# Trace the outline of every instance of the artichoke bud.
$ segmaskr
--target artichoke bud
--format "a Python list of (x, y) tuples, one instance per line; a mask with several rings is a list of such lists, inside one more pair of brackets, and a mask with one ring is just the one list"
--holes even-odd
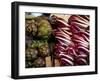
[(32, 61), (38, 57), (38, 53), (37, 49), (33, 48), (35, 49), (28, 48), (26, 51), (26, 60), (28, 61)]
[(26, 32), (27, 35), (33, 34), (31, 35), (35, 36), (37, 32), (37, 27), (34, 20), (32, 19), (30, 20), (26, 20), (26, 26), (25, 24)]
[(45, 67), (45, 62), (44, 58), (39, 57), (39, 58), (34, 61), (33, 64), (35, 67)]
[(51, 33), (52, 28), (49, 22), (46, 17), (40, 16), (36, 18), (37, 25), (38, 27), (38, 31), (37, 36), (39, 37), (48, 38), (48, 37)]
[(38, 44), (40, 44), (38, 48), (39, 55), (42, 57), (45, 57), (49, 55), (49, 47), (47, 41), (43, 41)]
[(30, 61), (26, 61), (26, 65), (25, 63), (26, 66), (24, 67), (29, 68), (34, 67), (32, 62)]

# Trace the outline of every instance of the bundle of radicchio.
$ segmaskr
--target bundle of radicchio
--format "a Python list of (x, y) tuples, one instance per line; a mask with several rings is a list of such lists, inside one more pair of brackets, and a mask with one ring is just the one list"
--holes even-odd
[(53, 26), (53, 35), (55, 36), (56, 42), (54, 49), (54, 53), (58, 58), (61, 65), (62, 66), (68, 66), (81, 65), (85, 65), (89, 64), (89, 17), (87, 16), (80, 16), (72, 15), (69, 19), (68, 23), (63, 19), (59, 17), (55, 16), (50, 17), (52, 18)]
[(69, 25), (71, 26), (70, 30), (71, 29), (73, 35), (72, 38), (73, 43), (74, 42), (76, 48), (75, 52), (76, 50), (77, 56), (75, 58), (75, 65), (88, 65), (89, 63), (89, 16), (83, 15), (79, 15), (75, 16), (77, 15), (72, 15), (69, 19)]

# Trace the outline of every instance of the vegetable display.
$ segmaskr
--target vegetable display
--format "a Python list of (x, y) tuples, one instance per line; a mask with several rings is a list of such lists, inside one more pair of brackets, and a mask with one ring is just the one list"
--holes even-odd
[(63, 19), (56, 16), (52, 16), (53, 24), (53, 34), (57, 40), (55, 46), (54, 51), (56, 55), (59, 59), (61, 65), (64, 66), (82, 65), (88, 65), (89, 63), (89, 17), (87, 16), (76, 15), (72, 15), (69, 19), (68, 23)]
[(48, 57), (50, 54), (49, 50), (48, 39), (51, 33), (51, 29), (52, 29), (50, 24), (48, 20), (45, 16), (36, 16), (38, 17), (26, 18), (25, 23), (26, 23), (25, 27), (26, 33), (25, 32), (26, 36), (25, 38), (26, 40), (26, 47), (25, 51), (26, 55), (25, 53), (25, 58), (26, 68), (39, 67), (44, 67), (46, 66), (45, 57)]
[[(26, 68), (30, 68), (35, 67), (33, 68), (44, 67), (48, 67), (65, 66), (76, 66), (85, 65), (89, 65), (90, 56), (89, 52), (90, 48), (89, 44), (90, 34), (89, 28), (90, 30), (90, 22), (89, 24), (90, 19), (89, 15), (69, 15), (53, 14), (55, 15), (47, 14), (43, 14), (40, 16), (30, 16), (30, 17), (25, 19), (25, 47), (26, 45), (25, 52), (25, 66)], [(59, 16), (60, 15), (62, 16)]]

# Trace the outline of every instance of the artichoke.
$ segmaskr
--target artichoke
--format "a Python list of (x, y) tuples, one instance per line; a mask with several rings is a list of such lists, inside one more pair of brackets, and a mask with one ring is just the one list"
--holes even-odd
[(37, 32), (37, 27), (35, 23), (34, 19), (32, 19), (28, 20), (30, 19), (26, 20), (26, 24), (25, 27), (26, 31), (26, 35), (30, 35), (35, 36)]
[(26, 51), (26, 61), (31, 61), (35, 60), (38, 56), (38, 52), (36, 48), (32, 49), (33, 48), (28, 48)]
[(36, 59), (33, 63), (34, 67), (45, 67), (45, 62), (44, 58), (38, 57), (40, 58)]
[(41, 57), (45, 57), (49, 55), (49, 47), (47, 41), (40, 41), (39, 44), (38, 50), (39, 54)]
[(40, 37), (44, 38), (48, 38), (48, 37), (51, 33), (52, 29), (50, 24), (46, 17), (42, 16), (38, 16), (35, 20), (36, 20), (38, 31), (37, 36)]
[(29, 68), (34, 67), (33, 63), (30, 61), (26, 61), (25, 66), (27, 68)]
[(30, 48), (34, 48), (33, 49), (38, 47), (39, 45), (39, 41), (37, 40), (32, 40), (27, 42), (27, 46)]

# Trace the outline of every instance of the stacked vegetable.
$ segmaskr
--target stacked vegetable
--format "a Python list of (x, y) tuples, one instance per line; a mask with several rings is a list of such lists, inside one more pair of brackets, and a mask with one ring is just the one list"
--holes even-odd
[(75, 65), (88, 65), (89, 63), (89, 55), (90, 57), (89, 52), (89, 32), (90, 34), (89, 29), (89, 16), (83, 15), (79, 15), (75, 16), (77, 15), (72, 15), (69, 20), (69, 24), (71, 25), (71, 30), (73, 34), (72, 39), (73, 43), (74, 42), (76, 49), (75, 51), (77, 55), (75, 57)]
[(90, 50), (89, 43), (89, 23), (89, 16), (85, 15), (72, 15), (67, 17), (68, 20), (65, 19), (67, 18), (58, 17), (58, 15), (47, 16), (48, 14), (44, 16), (42, 16), (44, 15), (30, 18), (26, 18), (25, 22), (26, 42), (25, 56), (26, 64), (26, 68), (34, 67), (38, 67), (59, 66), (70, 66), (85, 65), (89, 65), (89, 48)]
[(33, 67), (44, 67), (46, 66), (45, 57), (49, 56), (50, 54), (49, 52), (48, 39), (51, 33), (51, 26), (46, 17), (42, 16), (37, 16), (39, 17), (35, 17), (31, 19), (26, 19), (26, 27), (25, 25), (26, 29), (26, 56), (25, 54), (26, 58), (26, 68)]
[(54, 53), (59, 60), (61, 66), (66, 66), (81, 65), (88, 65), (89, 63), (89, 16), (77, 15), (72, 15), (69, 19), (69, 21), (67, 22), (62, 18), (56, 16), (52, 16), (51, 18), (52, 22), (53, 34), (55, 36), (56, 42), (54, 50)]

